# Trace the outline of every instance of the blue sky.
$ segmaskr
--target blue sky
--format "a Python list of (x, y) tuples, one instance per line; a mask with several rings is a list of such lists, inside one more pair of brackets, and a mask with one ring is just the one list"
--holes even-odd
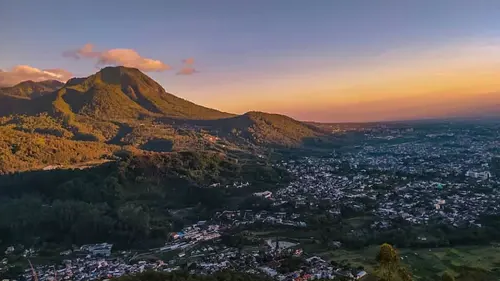
[[(500, 35), (500, 1), (470, 0), (440, 0), (406, 1), (386, 0), (370, 1), (365, 0), (327, 1), (267, 0), (239, 1), (235, 0), (131, 1), (0, 1), (0, 69), (7, 71), (17, 65), (27, 65), (40, 69), (62, 68), (80, 77), (96, 72), (95, 61), (86, 59), (75, 60), (61, 55), (64, 51), (77, 49), (90, 42), (99, 51), (121, 48), (133, 49), (144, 57), (161, 61), (171, 66), (172, 70), (148, 73), (168, 90), (188, 99), (225, 110), (239, 112), (249, 110), (245, 105), (258, 107), (261, 102), (266, 103), (265, 96), (276, 95), (283, 97), (291, 90), (283, 84), (297, 76), (303, 80), (303, 87), (315, 77), (323, 76), (322, 85), (328, 83), (327, 75), (349, 70), (355, 65), (361, 67), (383, 56), (389, 56), (392, 64), (395, 59), (390, 56), (401, 52), (410, 59), (425, 50), (496, 41)], [(194, 58), (194, 66), (199, 72), (192, 75), (175, 75), (185, 58)], [(259, 106), (264, 110), (293, 113), (292, 104), (286, 108)], [(397, 61), (404, 61), (405, 57), (398, 57)], [(331, 98), (338, 94), (332, 91)], [(333, 76), (332, 83), (338, 83)]]

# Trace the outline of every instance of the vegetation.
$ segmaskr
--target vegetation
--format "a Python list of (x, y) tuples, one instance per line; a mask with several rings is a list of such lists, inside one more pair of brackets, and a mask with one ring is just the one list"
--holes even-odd
[(442, 276), (441, 280), (444, 281), (455, 281), (455, 280), (454, 276), (450, 273), (449, 272), (445, 272)]
[[(346, 247), (353, 249), (359, 249), (370, 245), (386, 243), (387, 242), (401, 248), (405, 247), (420, 248), (451, 247), (469, 245), (487, 245), (492, 242), (497, 241), (500, 236), (500, 217), (493, 215), (484, 215), (480, 217), (479, 222), (482, 227), (464, 226), (452, 226), (435, 221), (429, 221), (429, 224), (425, 226), (415, 226), (402, 219), (396, 219), (391, 221), (393, 227), (389, 229), (374, 229), (371, 227), (372, 221), (370, 211), (375, 201), (368, 199), (364, 199), (360, 202), (367, 208), (364, 210), (353, 210), (349, 204), (339, 206), (341, 212), (340, 216), (335, 216), (325, 213), (328, 206), (329, 202), (324, 202), (320, 203), (315, 213), (310, 216), (308, 224), (312, 230), (316, 231), (319, 242), (324, 246), (328, 246), (329, 241), (340, 241)], [(424, 242), (418, 237), (427, 237)]]
[(62, 126), (62, 124), (57, 120), (46, 114), (42, 114), (34, 116), (20, 115), (11, 116), (0, 119), (0, 125), (24, 132), (29, 133), (35, 133), (55, 136), (69, 139), (73, 137), (73, 133)]
[(143, 115), (158, 116), (165, 116), (181, 118), (193, 118), (208, 119), (229, 117), (232, 115), (200, 106), (167, 93), (160, 85), (137, 69), (122, 67), (106, 67), (97, 73), (84, 79), (70, 80), (58, 93), (54, 106), (58, 111), (64, 114), (76, 114), (90, 116), (100, 119), (137, 118)]
[(48, 80), (39, 82), (35, 82), (30, 80), (19, 83), (19, 84), (9, 87), (0, 88), (0, 94), (16, 97), (25, 98), (34, 98), (53, 92), (62, 87), (65, 84), (56, 80)]
[[(184, 222), (193, 222), (207, 218), (217, 210), (234, 207), (248, 194), (258, 190), (272, 188), (287, 175), (282, 171), (250, 163), (241, 165), (218, 154), (210, 153), (180, 152), (165, 154), (150, 154), (135, 156), (129, 153), (120, 153), (122, 160), (83, 170), (57, 170), (19, 173), (2, 176), (0, 182), (0, 244), (6, 245), (16, 243), (41, 246), (45, 243), (69, 246), (73, 244), (81, 244), (106, 241), (113, 242), (119, 247), (146, 247), (161, 245), (169, 236), (170, 232), (181, 228)], [(219, 188), (207, 188), (212, 183), (230, 184), (234, 181), (251, 181), (257, 185), (245, 189)], [(186, 217), (179, 217), (173, 210), (192, 208)]]
[(147, 272), (140, 274), (129, 276), (125, 276), (115, 279), (118, 281), (189, 281), (255, 281), (270, 281), (274, 279), (266, 276), (230, 271), (223, 271), (217, 272), (211, 275), (191, 275), (184, 271), (180, 272), (165, 273), (157, 272)]
[[(45, 164), (56, 165), (88, 161), (81, 156), (79, 141), (93, 151), (87, 157), (93, 160), (104, 155), (109, 158), (110, 150), (116, 149), (105, 144), (124, 145), (131, 145), (143, 150), (159, 152), (178, 151), (187, 149), (220, 151), (253, 149), (257, 146), (264, 145), (297, 147), (313, 139), (324, 136), (324, 131), (315, 126), (306, 124), (281, 115), (258, 112), (250, 112), (240, 116), (236, 116), (200, 106), (167, 93), (160, 85), (137, 69), (122, 67), (105, 67), (95, 74), (84, 78), (73, 78), (63, 85), (54, 81), (34, 82), (28, 81), (0, 91), (0, 126), (4, 130), (9, 129), (9, 136), (3, 136), (2, 141), (7, 144), (1, 149), (12, 164), (0, 164), (2, 172), (20, 170), (35, 169)], [(7, 145), (19, 145), (15, 139), (19, 134), (16, 130), (30, 135), (41, 143), (42, 139), (60, 143), (69, 148), (64, 151), (68, 160), (33, 153), (27, 156), (22, 153), (12, 155), (7, 150), (17, 150)], [(20, 135), (22, 140), (29, 135)], [(47, 147), (46, 151), (50, 152), (51, 147)], [(101, 144), (89, 144), (96, 141)], [(34, 162), (27, 161), (33, 158)]]
[(300, 145), (305, 138), (311, 138), (320, 135), (320, 132), (313, 127), (285, 116), (276, 114), (270, 114), (259, 112), (250, 112), (243, 115), (244, 118), (248, 118), (253, 124), (246, 129), (247, 133), (251, 134), (253, 140), (258, 143), (262, 143), (278, 145), (285, 145), (289, 146)]
[[(74, 141), (49, 135), (41, 134), (40, 130), (33, 129), (36, 132), (30, 133), (23, 132), (4, 126), (0, 126), (0, 174), (36, 169), (40, 169), (47, 166), (54, 165), (73, 165), (79, 163), (105, 159), (109, 157), (113, 152), (118, 150), (119, 147), (97, 142), (79, 141)], [(63, 130), (45, 128), (45, 132), (49, 131), (55, 134), (55, 132), (68, 133)], [(24, 124), (25, 129), (30, 125)]]
[(394, 281), (398, 280), (405, 281), (411, 281), (412, 279), (411, 274), (405, 266), (400, 263), (400, 257), (396, 251), (390, 244), (385, 243), (380, 246), (380, 249), (377, 255), (376, 259), (379, 264), (375, 271), (375, 275), (382, 281)]
[[(397, 252), (404, 266), (411, 270), (413, 280), (417, 281), (421, 280), (425, 281), (430, 280), (441, 280), (446, 271), (458, 281), (478, 281), (483, 280), (488, 281), (497, 280), (500, 261), (500, 256), (498, 253), (498, 248), (490, 246), (465, 246), (467, 247), (443, 248), (422, 249), (402, 248), (398, 248)], [(352, 267), (363, 266), (366, 271), (375, 274), (380, 265), (373, 257), (376, 257), (380, 251), (380, 246), (370, 246), (357, 250), (349, 250), (341, 249), (326, 251), (322, 248), (318, 249), (323, 252), (317, 254), (325, 259), (331, 259), (335, 261), (342, 261)], [(309, 246), (304, 249), (308, 250)]]
[(322, 130), (314, 126), (306, 124), (283, 115), (260, 112), (249, 112), (242, 115), (229, 118), (214, 120), (198, 120), (185, 122), (190, 125), (205, 128), (215, 135), (222, 137), (226, 137), (231, 140), (236, 141), (245, 140), (257, 145), (285, 146), (286, 147), (297, 147), (301, 145), (308, 139), (323, 137), (326, 135)]

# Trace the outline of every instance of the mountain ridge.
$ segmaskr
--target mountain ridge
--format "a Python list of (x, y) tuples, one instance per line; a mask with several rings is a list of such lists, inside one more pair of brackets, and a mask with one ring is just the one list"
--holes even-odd
[[(64, 84), (45, 82), (25, 82), (14, 86), (26, 95), (0, 94), (0, 129), (10, 133), (0, 136), (0, 155), (9, 156), (3, 164), (0, 156), (0, 168), (6, 165), (5, 171), (15, 171), (16, 167), (28, 168), (26, 159), (33, 159), (33, 155), (42, 155), (34, 163), (52, 165), (64, 163), (77, 164), (83, 161), (86, 147), (98, 150), (91, 153), (107, 158), (120, 148), (136, 152), (145, 151), (155, 153), (190, 150), (208, 150), (225, 153), (233, 153), (261, 151), (271, 147), (296, 147), (303, 146), (307, 140), (324, 137), (328, 135), (323, 129), (301, 122), (284, 115), (253, 111), (240, 115), (232, 114), (201, 106), (171, 94), (155, 81), (137, 69), (124, 67), (106, 67), (87, 77), (70, 79)], [(62, 146), (68, 147), (68, 157), (54, 157), (28, 149), (11, 149), (20, 141), (31, 136), (36, 140), (37, 151), (59, 151)], [(37, 95), (33, 89), (45, 89), (44, 94)], [(100, 145), (89, 145), (96, 142)]]
[(4, 87), (0, 88), (0, 95), (5, 95), (22, 98), (35, 98), (52, 92), (62, 87), (65, 84), (57, 80), (47, 80), (36, 82), (31, 80), (27, 80), (19, 83), (15, 85), (8, 87)]
[[(164, 116), (182, 118), (194, 118), (213, 119), (234, 116), (231, 114), (201, 106), (166, 92), (161, 85), (137, 69), (121, 67), (105, 67), (98, 72), (85, 78), (72, 78), (58, 91), (54, 106), (58, 110), (63, 112), (70, 109), (72, 113), (101, 118), (137, 118), (144, 115), (155, 116)], [(114, 110), (120, 108), (119, 112)]]

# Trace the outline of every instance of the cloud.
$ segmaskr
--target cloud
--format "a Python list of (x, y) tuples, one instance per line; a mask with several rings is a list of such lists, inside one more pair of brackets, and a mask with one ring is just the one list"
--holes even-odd
[(195, 69), (195, 68), (187, 66), (182, 68), (176, 73), (179, 75), (191, 75), (198, 72), (200, 72)]
[(198, 72), (192, 65), (194, 64), (194, 58), (188, 58), (181, 61), (185, 64), (184, 65), (177, 73), (177, 75), (191, 75)]
[(135, 50), (129, 49), (112, 49), (107, 51), (103, 52), (99, 55), (98, 64), (112, 64), (121, 65), (129, 67), (134, 67), (147, 72), (152, 71), (164, 71), (170, 69), (168, 65), (160, 61), (141, 57)]
[(184, 59), (183, 62), (184, 63), (188, 65), (190, 65), (194, 64), (194, 58), (186, 58), (188, 59)]
[(79, 49), (75, 50), (71, 50), (63, 52), (63, 56), (66, 57), (70, 57), (75, 59), (88, 58), (95, 58), (99, 57), (99, 52), (94, 52), (93, 49), (94, 48), (93, 44), (88, 43)]
[(143, 57), (136, 51), (132, 49), (113, 49), (101, 51), (99, 52), (94, 50), (94, 46), (91, 44), (86, 44), (78, 50), (67, 51), (63, 53), (63, 56), (78, 59), (86, 58), (89, 59), (96, 59), (97, 65), (117, 65), (136, 68), (146, 72), (154, 72), (152, 71), (161, 72), (170, 69), (170, 66), (161, 61)]
[(57, 80), (63, 82), (65, 82), (72, 77), (71, 73), (63, 69), (46, 69), (42, 70), (28, 65), (17, 65), (9, 71), (0, 70), (0, 86), (11, 86), (19, 83), (23, 81), (30, 80), (37, 82), (47, 80)]

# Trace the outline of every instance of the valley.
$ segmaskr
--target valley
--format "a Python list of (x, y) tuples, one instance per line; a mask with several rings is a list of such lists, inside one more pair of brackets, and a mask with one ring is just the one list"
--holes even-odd
[[(70, 79), (65, 85), (49, 82), (29, 82), (0, 90), (0, 98), (6, 101), (0, 108), (0, 246), (7, 249), (1, 272), (33, 280), (26, 261), (33, 261), (39, 276), (50, 277), (57, 268), (60, 276), (80, 276), (78, 280), (115, 277), (147, 270), (168, 271), (187, 270), (194, 274), (212, 274), (229, 269), (281, 280), (300, 275), (351, 280), (363, 275), (367, 281), (379, 273), (375, 256), (380, 244), (389, 243), (397, 247), (402, 261), (413, 274), (414, 280), (428, 280), (449, 271), (460, 281), (492, 280), (498, 270), (497, 251), (499, 216), (499, 123), (454, 121), (330, 124), (300, 122), (284, 115), (256, 112), (235, 115), (203, 107), (169, 94), (160, 85), (137, 69), (122, 67), (107, 67), (88, 77)], [(103, 246), (95, 243), (110, 243), (109, 253), (102, 256)], [(478, 252), (488, 253), (488, 262), (480, 260)]]

